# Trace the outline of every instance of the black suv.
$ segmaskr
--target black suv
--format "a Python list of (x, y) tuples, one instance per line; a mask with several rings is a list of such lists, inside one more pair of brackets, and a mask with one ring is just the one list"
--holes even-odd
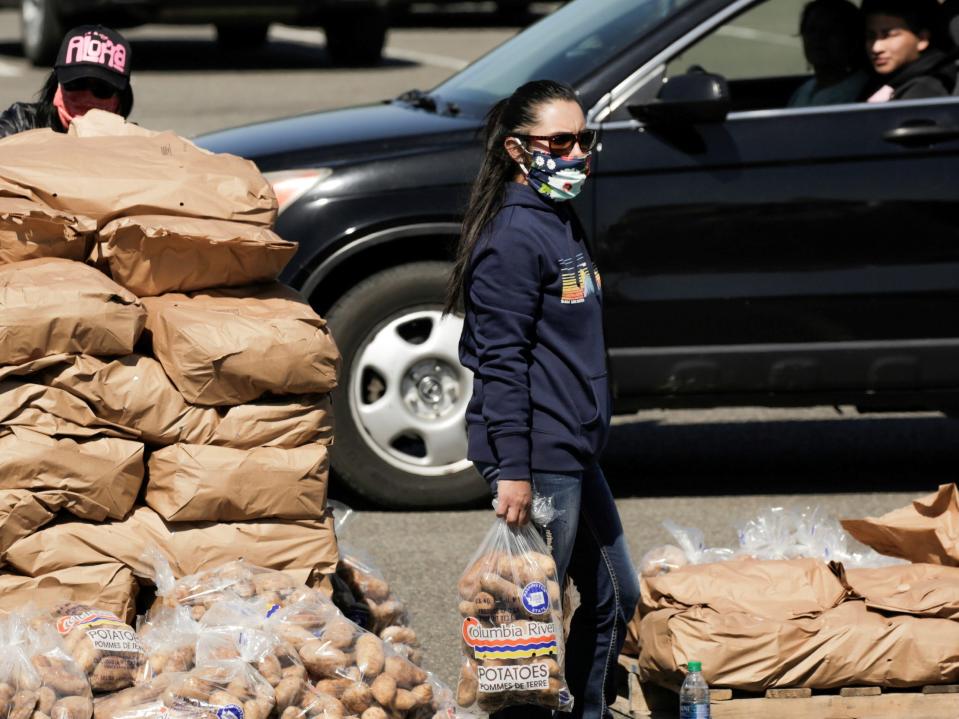
[(489, 106), (528, 79), (547, 77), (571, 83), (582, 98), (591, 126), (602, 129), (592, 177), (574, 206), (588, 232), (604, 279), (610, 366), (619, 413), (654, 407), (851, 404), (870, 409), (953, 409), (959, 402), (959, 98), (787, 109), (788, 97), (809, 76), (796, 30), (803, 0), (574, 0), (428, 93), (413, 92), (386, 104), (301, 116), (200, 137), (203, 147), (248, 156), (273, 178), (283, 203), (277, 231), (301, 246), (284, 278), (307, 294), (328, 317), (344, 356), (334, 465), (338, 475), (357, 491), (391, 506), (446, 505), (478, 497), (485, 489), (466, 459), (463, 411), (472, 384), (456, 360), (460, 321), (439, 312), (463, 203), (481, 156), (476, 133)]
[(76, 25), (93, 22), (121, 28), (153, 22), (183, 24), (212, 23), (216, 25), (219, 43), (229, 49), (239, 51), (254, 49), (266, 41), (269, 25), (275, 22), (296, 25), (323, 26), (327, 41), (327, 51), (333, 63), (349, 65), (373, 64), (380, 59), (388, 28), (389, 0), (217, 0), (20, 0), (22, 41), (25, 56), (36, 65), (48, 66), (52, 64), (65, 31)]

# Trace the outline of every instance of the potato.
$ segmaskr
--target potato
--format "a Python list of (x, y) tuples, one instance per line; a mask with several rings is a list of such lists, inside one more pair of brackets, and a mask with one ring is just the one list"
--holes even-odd
[(38, 698), (36, 711), (48, 715), (50, 714), (53, 706), (57, 700), (57, 696), (52, 688), (44, 686), (38, 690)]
[(356, 665), (365, 678), (371, 679), (382, 673), (385, 662), (385, 658), (382, 640), (372, 634), (365, 633), (357, 640), (355, 648)]
[(305, 681), (296, 677), (286, 677), (279, 681), (274, 687), (276, 706), (278, 710), (283, 711), (290, 706), (298, 703), (305, 687)]
[(314, 640), (302, 646), (298, 652), (311, 677), (318, 679), (329, 678), (337, 678), (339, 670), (345, 669), (351, 662), (349, 655), (321, 640)]
[(512, 608), (521, 606), (522, 591), (519, 586), (508, 580), (496, 574), (484, 574), (480, 579), (480, 583), (482, 588), (493, 596), (498, 605), (503, 604)]
[(267, 680), (270, 685), (276, 687), (282, 678), (282, 669), (279, 658), (274, 654), (270, 653), (263, 657), (257, 664), (257, 671)]
[(456, 702), (463, 707), (470, 707), (476, 702), (478, 689), (478, 681), (475, 661), (468, 659), (461, 667), (457, 689)]
[(403, 626), (389, 626), (380, 632), (380, 638), (388, 642), (398, 644), (416, 645), (419, 642), (415, 631), (411, 628)]
[(385, 665), (385, 672), (394, 678), (398, 687), (408, 689), (427, 681), (427, 675), (423, 670), (409, 662), (399, 657), (391, 656), (386, 658)]
[(315, 639), (315, 635), (304, 627), (295, 624), (281, 623), (275, 627), (276, 634), (284, 641), (288, 643), (293, 647), (298, 650), (306, 643)]
[(39, 697), (37, 692), (32, 690), (20, 690), (12, 697), (12, 705), (8, 719), (30, 719), (36, 708)]
[(317, 692), (310, 692), (308, 701), (305, 698), (304, 702), (307, 706), (307, 713), (311, 716), (317, 716), (323, 719), (344, 719), (347, 713), (345, 708), (341, 702), (334, 697)]
[(373, 695), (370, 687), (360, 681), (351, 685), (343, 694), (340, 699), (345, 708), (350, 712), (356, 714), (361, 714), (373, 704)]
[(50, 719), (90, 719), (93, 715), (93, 700), (87, 697), (64, 697), (54, 705), (50, 715)]
[(348, 648), (352, 645), (354, 636), (356, 632), (355, 626), (350, 622), (344, 618), (336, 617), (329, 622), (323, 630), (322, 635), (323, 640), (330, 643), (334, 647), (340, 649), (344, 649)]
[(416, 701), (416, 706), (425, 706), (430, 704), (433, 700), (433, 688), (429, 683), (425, 683), (412, 688), (411, 693)]
[(338, 698), (351, 686), (355, 683), (353, 679), (343, 678), (327, 679), (318, 681), (315, 686), (317, 691)]
[(383, 706), (391, 706), (396, 695), (397, 689), (396, 680), (390, 675), (385, 673), (378, 676), (373, 682), (371, 686), (371, 692), (376, 702)]
[(389, 715), (382, 708), (376, 707), (371, 707), (362, 713), (361, 719), (389, 719)]

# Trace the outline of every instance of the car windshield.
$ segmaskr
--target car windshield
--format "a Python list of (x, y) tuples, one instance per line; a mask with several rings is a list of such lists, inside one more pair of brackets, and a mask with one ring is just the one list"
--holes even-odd
[(693, 0), (576, 0), (561, 8), (497, 48), (439, 86), (432, 93), (443, 100), (456, 102), (460, 107), (471, 106), (482, 111), (526, 82), (535, 79), (551, 79), (575, 85), (598, 67), (612, 59), (632, 44), (644, 33)]

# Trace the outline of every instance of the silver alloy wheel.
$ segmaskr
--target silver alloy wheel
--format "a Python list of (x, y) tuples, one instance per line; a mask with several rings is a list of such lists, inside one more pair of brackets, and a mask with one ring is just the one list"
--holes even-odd
[(46, 0), (21, 0), (21, 20), (23, 36), (23, 45), (30, 47), (37, 47), (42, 43), (43, 29), (42, 27)]
[(405, 312), (381, 325), (358, 350), (349, 381), (350, 407), (355, 422), (368, 446), (385, 461), (402, 471), (423, 476), (439, 476), (463, 471), (472, 464), (466, 458), (465, 408), (472, 390), (472, 374), (458, 363), (458, 345), (464, 319), (457, 316), (444, 316), (438, 308)]

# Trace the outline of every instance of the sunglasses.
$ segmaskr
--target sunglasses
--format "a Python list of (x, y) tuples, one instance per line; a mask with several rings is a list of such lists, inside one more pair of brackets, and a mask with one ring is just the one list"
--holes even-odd
[(107, 99), (113, 97), (118, 93), (118, 89), (106, 82), (93, 78), (82, 78), (62, 84), (64, 89), (69, 92), (89, 91), (96, 97), (100, 99)]
[(585, 129), (578, 133), (560, 133), (553, 135), (523, 135), (526, 139), (548, 141), (550, 152), (554, 154), (564, 154), (570, 152), (578, 144), (583, 153), (593, 151), (598, 139), (598, 131)]

